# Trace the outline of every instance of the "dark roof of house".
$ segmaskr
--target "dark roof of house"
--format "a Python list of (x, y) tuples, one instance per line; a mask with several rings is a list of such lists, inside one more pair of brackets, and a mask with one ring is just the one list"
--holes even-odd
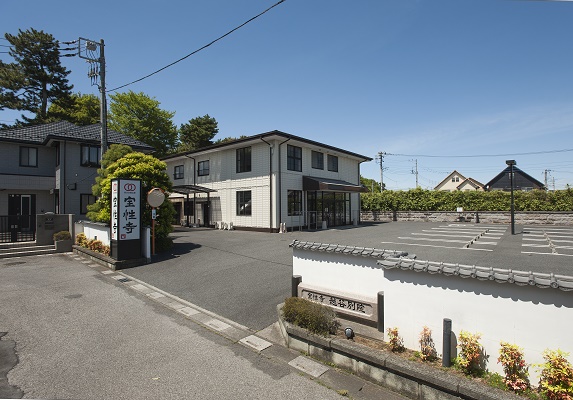
[[(545, 188), (544, 184), (539, 181), (523, 171), (514, 165), (513, 168), (514, 176), (519, 175), (538, 186), (541, 188)], [(490, 189), (493, 186), (511, 171), (511, 166), (508, 166), (503, 170), (485, 185), (484, 188)]]
[(164, 160), (179, 157), (187, 154), (191, 154), (220, 148), (248, 142), (255, 140), (263, 140), (266, 138), (273, 136), (279, 136), (288, 140), (294, 140), (338, 152), (344, 154), (362, 159), (365, 161), (372, 161), (372, 158), (329, 145), (276, 130), (271, 131), (243, 138), (228, 142), (208, 146), (195, 150), (170, 155), (162, 158)]
[[(65, 121), (61, 121), (52, 123), (12, 129), (0, 130), (0, 141), (6, 141), (31, 144), (44, 145), (53, 140), (67, 140), (80, 142), (99, 143), (101, 139), (100, 124), (96, 124), (85, 126), (78, 126), (72, 123)], [(155, 149), (145, 143), (131, 137), (112, 130), (108, 129), (107, 134), (107, 139), (109, 144), (123, 144), (128, 145), (135, 149), (151, 152)]]
[(483, 184), (476, 180), (470, 177), (468, 177), (460, 183), (457, 187), (458, 191), (460, 187), (462, 187), (466, 182), (468, 183), (475, 188), (483, 188), (484, 186)]

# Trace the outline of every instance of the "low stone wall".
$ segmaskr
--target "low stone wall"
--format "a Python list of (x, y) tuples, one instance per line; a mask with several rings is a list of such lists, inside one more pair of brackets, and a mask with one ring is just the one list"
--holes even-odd
[(314, 335), (299, 327), (286, 322), (282, 317), (282, 304), (277, 307), (280, 330), (287, 347), (303, 352), (321, 361), (334, 364), (408, 397), (414, 399), (421, 399), (449, 400), (456, 398), (483, 400), (515, 400), (521, 398), (511, 393), (503, 391), (447, 371), (417, 362), (411, 361), (404, 358), (387, 352), (375, 350), (348, 340)]
[[(475, 211), (453, 212), (405, 211), (361, 211), (361, 221), (372, 222), (405, 221), (430, 222), (460, 222), (509, 224), (511, 220), (510, 213), (505, 211)], [(550, 225), (573, 225), (573, 212), (515, 212), (515, 223), (523, 225), (547, 224)]]

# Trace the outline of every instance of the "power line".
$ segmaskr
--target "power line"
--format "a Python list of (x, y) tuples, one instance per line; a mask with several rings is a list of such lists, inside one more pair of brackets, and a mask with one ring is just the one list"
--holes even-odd
[(207, 44), (198, 49), (175, 61), (147, 75), (143, 77), (126, 84), (117, 87), (109, 90), (106, 92), (112, 92), (125, 87), (141, 81), (154, 75), (174, 65), (199, 52), (207, 48), (222, 39), (246, 25), (269, 11), (275, 7), (287, 0), (281, 0), (276, 3), (262, 12), (251, 18), (245, 22), (221, 36)]
[[(569, 152), (573, 152), (573, 149), (562, 149), (560, 150), (553, 150), (533, 152), (518, 153), (508, 154), (492, 154), (470, 155), (423, 155), (417, 154), (415, 155), (409, 154), (387, 153), (387, 155), (405, 157), (416, 157), (439, 158), (472, 158), (481, 157), (479, 158), (488, 157), (504, 157), (513, 156), (534, 155), (556, 153)], [(545, 1), (550, 1), (548, 0), (542, 0)], [(569, 1), (573, 1), (573, 0), (566, 0)]]

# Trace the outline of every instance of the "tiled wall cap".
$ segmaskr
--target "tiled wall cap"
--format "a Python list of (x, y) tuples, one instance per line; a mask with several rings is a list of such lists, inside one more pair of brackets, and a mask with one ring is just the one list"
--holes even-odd
[(418, 272), (427, 272), (432, 274), (441, 273), (447, 276), (457, 275), (463, 278), (473, 278), (481, 280), (491, 280), (500, 283), (511, 283), (522, 286), (526, 285), (535, 286), (541, 288), (548, 288), (559, 289), (565, 291), (573, 291), (573, 276), (557, 275), (553, 274), (539, 273), (528, 271), (518, 271), (507, 269), (473, 266), (411, 259), (402, 257), (388, 257), (376, 263), (385, 269), (394, 269), (399, 268), (405, 270), (412, 270)]

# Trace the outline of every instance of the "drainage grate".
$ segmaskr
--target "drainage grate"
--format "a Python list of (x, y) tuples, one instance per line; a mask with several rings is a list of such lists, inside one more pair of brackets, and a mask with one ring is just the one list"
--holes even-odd
[(131, 281), (131, 279), (127, 278), (122, 278), (118, 279), (119, 282), (123, 282), (123, 283)]

